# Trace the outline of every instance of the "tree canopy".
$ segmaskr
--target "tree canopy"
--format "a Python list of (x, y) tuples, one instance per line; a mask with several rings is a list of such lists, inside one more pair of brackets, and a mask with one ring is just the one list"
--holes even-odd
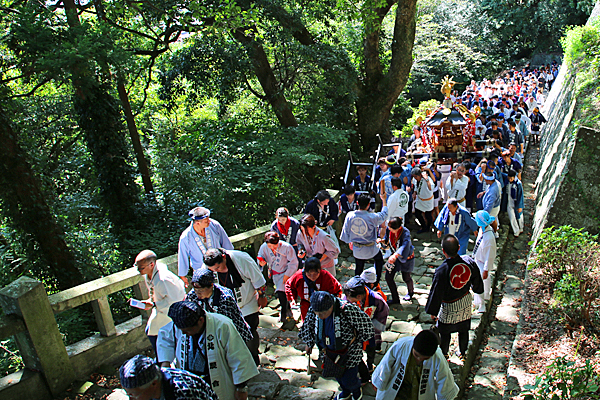
[(0, 178), (0, 251), (2, 284), (24, 274), (41, 274), (51, 288), (63, 288), (130, 265), (134, 253), (149, 247), (162, 256), (174, 253), (190, 207), (200, 204), (209, 207), (231, 235), (271, 221), (276, 207), (286, 206), (294, 213), (322, 187), (339, 187), (348, 147), (361, 159), (370, 156), (378, 133), (388, 139), (393, 132), (402, 129), (420, 101), (442, 97), (434, 83), (447, 73), (462, 82), (488, 77), (538, 51), (554, 50), (564, 26), (584, 22), (592, 0), (513, 3), (426, 0), (306, 1), (276, 0), (177, 1), (67, 0), (40, 2), (29, 0), (0, 0), (1, 49), (0, 89), (3, 153)]

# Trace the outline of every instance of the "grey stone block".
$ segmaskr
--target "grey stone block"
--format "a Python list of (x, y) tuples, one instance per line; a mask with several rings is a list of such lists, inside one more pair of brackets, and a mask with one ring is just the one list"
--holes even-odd
[(248, 395), (253, 397), (260, 398), (265, 398), (269, 400), (275, 399), (274, 398), (282, 384), (281, 382), (254, 382), (248, 384)]
[(334, 395), (333, 391), (317, 389), (307, 388), (300, 388), (292, 386), (283, 386), (276, 398), (283, 400), (330, 400)]

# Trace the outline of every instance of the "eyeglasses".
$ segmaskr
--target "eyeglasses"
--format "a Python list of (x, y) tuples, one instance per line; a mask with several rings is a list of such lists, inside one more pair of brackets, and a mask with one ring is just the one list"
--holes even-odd
[(137, 268), (143, 268), (151, 264), (153, 262), (134, 262), (133, 266)]

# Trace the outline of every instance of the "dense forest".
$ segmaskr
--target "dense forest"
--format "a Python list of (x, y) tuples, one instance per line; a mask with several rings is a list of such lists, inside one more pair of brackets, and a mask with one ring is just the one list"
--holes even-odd
[(311, 1), (265, 0), (184, 1), (58, 0), (54, 1), (0, 0), (1, 32), (0, 99), (0, 286), (26, 274), (44, 281), (49, 290), (59, 290), (130, 266), (134, 253), (149, 247), (163, 257), (176, 252), (179, 234), (187, 223), (187, 211), (197, 204), (206, 206), (231, 235), (271, 221), (276, 207), (287, 206), (294, 214), (322, 187), (339, 187), (348, 147), (363, 160), (375, 146), (375, 134), (398, 135), (421, 101), (442, 97), (434, 83), (449, 74), (459, 83), (494, 76), (511, 65), (524, 65), (535, 53), (560, 53), (560, 40), (565, 26), (583, 24), (594, 3), (590, 0), (501, 0), (423, 0)]

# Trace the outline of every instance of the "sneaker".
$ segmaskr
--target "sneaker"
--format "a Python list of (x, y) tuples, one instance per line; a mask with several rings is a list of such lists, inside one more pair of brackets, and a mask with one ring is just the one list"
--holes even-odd
[(343, 397), (342, 394), (344, 392), (340, 392), (335, 398), (335, 400), (350, 400), (350, 399), (352, 396), (352, 394), (347, 395), (349, 396)]
[(353, 400), (361, 400), (363, 396), (362, 393), (362, 389), (360, 389), (360, 393), (359, 391), (358, 396), (357, 394), (353, 394), (352, 397)]
[(404, 296), (402, 300), (407, 301), (411, 301), (412, 299), (412, 295), (408, 294)]

